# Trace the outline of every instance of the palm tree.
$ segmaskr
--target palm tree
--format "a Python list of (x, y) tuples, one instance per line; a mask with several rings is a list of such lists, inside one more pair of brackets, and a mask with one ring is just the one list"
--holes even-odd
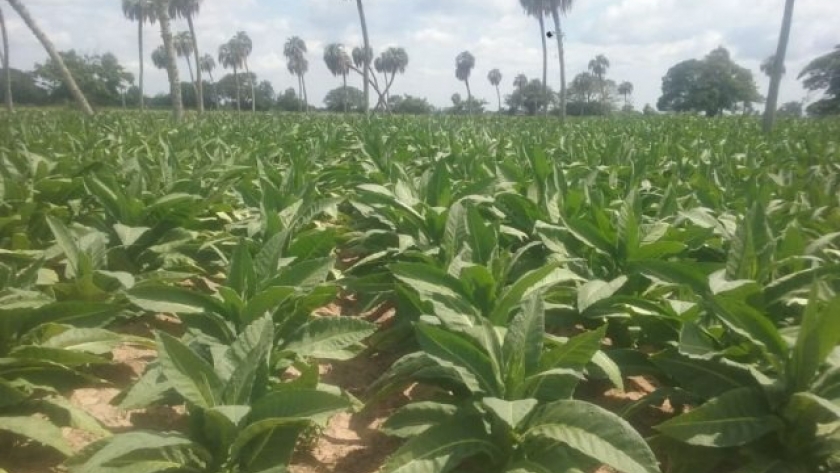
[(195, 49), (192, 40), (192, 36), (187, 30), (176, 34), (173, 38), (175, 50), (178, 57), (185, 57), (190, 76), (190, 79), (196, 94), (198, 98), (198, 87), (195, 82), (195, 78), (193, 73), (193, 69), (190, 57), (193, 55)]
[(5, 89), (5, 101), (8, 112), (13, 112), (14, 109), (11, 82), (11, 77), (9, 45), (8, 36), (2, 9), (0, 9), (0, 34), (2, 37), (3, 47), (3, 51), (0, 55), (4, 71)]
[[(547, 47), (545, 26), (544, 17), (549, 11), (547, 0), (520, 0), (520, 3), (528, 15), (535, 17), (539, 23), (543, 57), (543, 74), (542, 78), (543, 88), (543, 94), (547, 96)], [(546, 116), (548, 112), (548, 106), (545, 109)]]
[(235, 45), (230, 41), (219, 47), (218, 56), (219, 62), (223, 68), (228, 69), (229, 67), (233, 69), (236, 93), (236, 103), (237, 111), (241, 111), (241, 93), (238, 75), (238, 71), (242, 66), (242, 62), (241, 58), (237, 52)]
[(243, 65), (250, 82), (252, 113), (256, 113), (255, 88), (255, 81), (251, 77), (248, 62), (248, 58), (252, 52), (253, 48), (253, 42), (245, 31), (240, 31), (231, 39), (237, 54), (241, 59), (241, 64)]
[(498, 107), (499, 112), (501, 112), (501, 103), (500, 96), (499, 85), (502, 80), (502, 75), (499, 69), (492, 69), (488, 74), (488, 79), (491, 84), (496, 88), (497, 95)]
[(204, 102), (203, 91), (202, 70), (198, 65), (200, 61), (200, 56), (193, 18), (198, 14), (203, 0), (170, 0), (170, 15), (174, 18), (185, 18), (187, 21), (192, 42), (192, 47), (196, 69), (196, 84), (198, 108), (199, 113), (204, 112)]
[(619, 85), (617, 89), (618, 93), (624, 96), (625, 105), (628, 105), (628, 95), (632, 95), (633, 91), (634, 91), (634, 87), (632, 83), (628, 81), (624, 81)]
[(138, 22), (138, 42), (139, 64), (139, 83), (140, 101), (139, 106), (142, 111), (145, 107), (144, 82), (144, 50), (143, 29), (146, 22), (153, 24), (156, 20), (157, 15), (152, 0), (122, 0), (122, 9), (125, 17), (132, 21)]
[(66, 85), (84, 113), (91, 115), (95, 114), (81, 90), (76, 83), (61, 56), (47, 36), (40, 28), (30, 13), (21, 0), (8, 0), (10, 5), (18, 14), (27, 26), (42, 44), (52, 60), (58, 67)]
[(469, 79), (471, 72), (475, 65), (475, 58), (469, 51), (464, 51), (456, 57), (456, 76), (458, 80), (465, 82), (468, 94), (468, 100), (467, 104), (468, 108), (468, 114), (472, 114), (472, 97), (469, 83)]
[(784, 64), (791, 28), (794, 5), (794, 0), (786, 0), (785, 8), (779, 40), (776, 53), (773, 62), (773, 72), (771, 78), (763, 122), (763, 128), (766, 134), (771, 132), (774, 124), (779, 92), (782, 76), (784, 72)]
[(171, 29), (171, 23), (169, 13), (169, 0), (154, 0), (157, 9), (156, 13), (160, 26), (161, 34), (166, 55), (166, 68), (168, 77), (170, 84), (170, 90), (173, 107), (173, 119), (176, 123), (181, 121), (183, 114), (183, 106), (180, 81), (176, 60), (176, 54), (174, 42)]
[(296, 76), (298, 80), (298, 95), (301, 100), (300, 107), (302, 108), (305, 103), (308, 110), (308, 102), (305, 96), (305, 83), (304, 76), (308, 69), (308, 61), (305, 57), (307, 50), (306, 42), (297, 36), (289, 37), (284, 46), (284, 55), (287, 59), (287, 67), (290, 73)]
[(168, 60), (165, 49), (162, 45), (154, 49), (151, 55), (151, 57), (153, 64), (157, 69), (164, 70), (167, 68)]
[(216, 63), (212, 55), (208, 54), (204, 54), (199, 60), (198, 64), (198, 68), (202, 73), (207, 73), (210, 79), (210, 83), (213, 90), (213, 99), (216, 104), (218, 104), (218, 97), (216, 92), (215, 81), (212, 74), (216, 67)]
[(390, 47), (381, 54), (374, 65), (377, 71), (383, 73), (385, 80), (385, 88), (383, 94), (384, 95), (386, 108), (390, 102), (390, 88), (392, 87), (396, 74), (403, 74), (405, 71), (409, 62), (409, 57), (405, 49), (400, 47)]
[(588, 67), (589, 69), (598, 81), (601, 97), (602, 106), (606, 103), (605, 77), (610, 66), (610, 62), (603, 54), (599, 54), (589, 62)]
[(343, 102), (344, 113), (347, 113), (348, 104), (347, 101), (347, 75), (350, 71), (351, 59), (344, 49), (343, 45), (336, 43), (331, 43), (325, 48), (324, 55), (324, 60), (327, 67), (334, 76), (342, 76), (343, 80), (343, 94), (342, 98)]
[(560, 14), (566, 14), (572, 8), (574, 0), (548, 0), (551, 13), (555, 28), (554, 35), (557, 41), (559, 58), (560, 74), (561, 85), (560, 90), (560, 115), (561, 119), (565, 119), (566, 115), (566, 83), (565, 56), (563, 44), (563, 35), (560, 19)]
[[(365, 51), (370, 51), (372, 57), (372, 49), (370, 43), (366, 20), (363, 4), (362, 0), (356, 0), (357, 8), (360, 20), (363, 35), (363, 39)], [(366, 61), (364, 64), (363, 77), (364, 75), (364, 99), (363, 110), (367, 113), (369, 109), (369, 95), (370, 61)], [(345, 86), (345, 93), (346, 91), (346, 84)], [(345, 81), (346, 79), (346, 73), (345, 75)]]

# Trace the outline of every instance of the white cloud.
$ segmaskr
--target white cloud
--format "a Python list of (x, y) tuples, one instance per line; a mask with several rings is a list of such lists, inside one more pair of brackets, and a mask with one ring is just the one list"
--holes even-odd
[[(578, 3), (563, 21), (566, 37), (568, 80), (585, 69), (590, 58), (603, 53), (612, 61), (609, 76), (617, 81), (629, 80), (635, 84), (635, 104), (655, 103), (660, 91), (661, 79), (669, 67), (682, 60), (702, 56), (718, 45), (727, 46), (737, 62), (752, 69), (761, 89), (767, 89), (767, 79), (757, 70), (762, 59), (774, 51), (784, 2), (780, 0), (592, 0)], [(473, 93), (495, 105), (495, 91), (486, 79), (487, 70), (498, 67), (503, 73), (502, 91), (510, 91), (515, 74), (540, 77), (542, 55), (537, 22), (524, 14), (517, 0), (366, 0), (365, 7), (373, 46), (379, 51), (390, 45), (402, 45), (411, 56), (407, 73), (395, 82), (393, 92), (428, 97), (435, 105), (446, 106), (453, 92), (464, 94), (464, 86), (454, 78), (454, 57), (462, 50), (471, 50), (478, 60), (471, 81)], [(218, 45), (240, 30), (248, 31), (255, 45), (250, 67), (262, 78), (270, 80), (278, 91), (297, 84), (286, 70), (282, 49), (285, 38), (295, 34), (308, 41), (310, 70), (307, 81), (310, 98), (316, 102), (341, 81), (331, 76), (322, 62), (323, 46), (334, 41), (359, 46), (361, 37), (355, 2), (330, 0), (206, 0), (196, 21), (201, 49), (215, 56)], [(125, 20), (116, 0), (27, 0), (27, 6), (60, 49), (75, 48), (84, 53), (114, 52), (130, 70), (138, 70), (136, 25)], [(840, 0), (797, 0), (787, 68), (781, 100), (797, 100), (805, 95), (794, 74), (813, 57), (829, 51), (837, 41), (836, 25), (840, 19)], [(41, 46), (11, 11), (6, 11), (14, 67), (29, 68), (46, 57)], [(166, 90), (165, 74), (149, 65), (146, 80), (149, 93)], [(549, 84), (556, 89), (559, 83), (556, 44), (549, 40)], [(146, 27), (144, 36), (147, 56), (161, 41), (156, 25)], [(175, 30), (187, 29), (185, 22), (177, 21)], [(553, 30), (552, 20), (547, 17), (546, 28)], [(355, 76), (350, 81), (358, 87), (361, 81)]]

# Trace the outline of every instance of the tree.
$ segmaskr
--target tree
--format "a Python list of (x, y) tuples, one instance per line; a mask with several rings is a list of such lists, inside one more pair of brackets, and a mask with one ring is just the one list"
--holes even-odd
[[(776, 55), (771, 55), (763, 60), (760, 65), (760, 71), (769, 77), (771, 77), (775, 69), (775, 61)], [(786, 68), (782, 63), (782, 74), (784, 75), (786, 72)]]
[(784, 104), (780, 106), (777, 112), (778, 116), (794, 118), (799, 118), (803, 116), (803, 103), (795, 101), (791, 101)]
[[(384, 78), (384, 89), (380, 94), (387, 109), (390, 101), (390, 90), (393, 84), (396, 74), (403, 74), (405, 71), (409, 62), (409, 57), (405, 49), (398, 47), (390, 47), (383, 52), (374, 62), (375, 71), (382, 73)], [(381, 104), (377, 103), (377, 107)]]
[(15, 103), (29, 105), (44, 105), (49, 103), (49, 97), (46, 90), (39, 85), (33, 73), (28, 71), (23, 71), (12, 68), (4, 74), (10, 76), (10, 87), (0, 89), (0, 95), (5, 102), (8, 93), (14, 97)]
[[(218, 98), (217, 93), (215, 89), (215, 82), (213, 76), (213, 72), (216, 67), (216, 63), (212, 55), (208, 54), (204, 54), (199, 60), (198, 64), (198, 68), (202, 73), (207, 73), (210, 79), (210, 83), (213, 90), (213, 102), (218, 102)], [(202, 95), (203, 93), (203, 86), (202, 88)]]
[(254, 106), (257, 110), (264, 111), (270, 110), (274, 107), (276, 102), (275, 97), (276, 95), (272, 85), (268, 80), (262, 80), (255, 87), (255, 96), (254, 98), (255, 102)]
[(547, 52), (547, 45), (544, 16), (549, 12), (549, 5), (548, 0), (520, 0), (520, 3), (528, 15), (537, 18), (539, 25), (543, 57), (542, 58), (543, 73), (542, 78), (544, 92), (547, 96), (547, 61), (548, 57)]
[(451, 108), (447, 109), (445, 113), (454, 114), (471, 114), (473, 113), (484, 114), (484, 106), (488, 103), (484, 100), (478, 100), (472, 97), (465, 101), (462, 98), (457, 92), (450, 97), (453, 104)]
[[(246, 32), (240, 31), (230, 40), (237, 55), (240, 58), (242, 66), (244, 67), (246, 74), (250, 74), (248, 59), (251, 54), (253, 49), (253, 45), (252, 41)], [(256, 112), (255, 84), (252, 80), (250, 86), (251, 92), (251, 98), (252, 112)]]
[[(225, 68), (233, 69), (234, 75), (234, 81), (236, 85), (236, 96), (237, 110), (241, 112), (241, 94), (240, 85), (238, 79), (238, 71), (244, 68), (246, 75), (250, 75), (247, 59), (252, 51), (252, 42), (248, 35), (244, 31), (240, 31), (226, 43), (220, 46), (218, 56), (220, 64)], [(251, 80), (250, 83), (252, 112), (256, 112), (255, 89), (255, 81)]]
[(426, 99), (415, 97), (408, 95), (403, 96), (397, 95), (392, 98), (392, 108), (393, 112), (398, 114), (419, 115), (431, 114), (435, 109)]
[(157, 69), (164, 70), (167, 68), (168, 60), (167, 54), (165, 49), (162, 45), (154, 49), (151, 55), (151, 57), (153, 64)]
[(803, 87), (811, 91), (824, 91), (824, 97), (807, 107), (808, 114), (819, 116), (840, 114), (840, 45), (837, 45), (834, 50), (811, 61), (799, 74), (798, 79), (803, 80)]
[(472, 104), (472, 96), (469, 83), (469, 79), (472, 70), (475, 66), (475, 58), (469, 51), (462, 51), (456, 58), (456, 75), (457, 79), (465, 83), (468, 95), (467, 108), (468, 113), (471, 114), (472, 112), (470, 105)]
[(125, 17), (132, 21), (138, 22), (138, 46), (139, 68), (139, 78), (140, 100), (139, 105), (141, 110), (145, 109), (144, 94), (144, 48), (143, 31), (145, 23), (155, 24), (156, 18), (156, 11), (152, 0), (122, 0), (122, 9)]
[[(193, 43), (192, 35), (187, 30), (176, 34), (173, 38), (175, 50), (178, 57), (185, 57), (190, 77), (190, 82), (192, 83), (195, 90), (196, 96), (200, 96), (198, 84), (195, 82), (195, 78), (191, 61), (191, 56), (193, 56), (195, 49)], [(199, 109), (204, 108), (199, 105)]]
[(497, 93), (498, 109), (501, 113), (501, 100), (500, 96), (499, 85), (502, 79), (502, 75), (499, 69), (492, 69), (488, 74), (488, 79), (491, 84), (495, 87)]
[(89, 115), (93, 115), (93, 110), (84, 95), (79, 88), (70, 72), (64, 64), (62, 59), (52, 43), (46, 35), (40, 28), (27, 9), (20, 0), (8, 0), (9, 4), (18, 14), (27, 26), (39, 40), (51, 58), (56, 64), (67, 87), (83, 112)]
[(288, 38), (284, 46), (284, 55), (287, 60), (287, 67), (290, 73), (296, 76), (298, 80), (298, 95), (302, 100), (296, 100), (303, 111), (305, 106), (308, 110), (305, 82), (305, 75), (308, 70), (308, 61), (305, 56), (307, 49), (306, 43), (299, 36), (293, 36)]
[(347, 113), (348, 111), (359, 112), (364, 111), (364, 94), (360, 89), (350, 86), (343, 86), (332, 90), (326, 95), (324, 102), (328, 111), (335, 112), (342, 112)]
[(575, 116), (585, 116), (600, 115), (605, 114), (604, 103), (596, 99), (599, 93), (599, 82), (593, 73), (587, 72), (577, 74), (570, 83), (568, 88), (567, 107), (567, 114)]
[(774, 124), (780, 86), (784, 68), (784, 64), (791, 28), (794, 4), (794, 0), (786, 0), (781, 30), (776, 53), (773, 57), (772, 66), (772, 71), (767, 101), (764, 114), (763, 127), (765, 133), (771, 132)]
[[(327, 67), (334, 76), (341, 76), (343, 80), (343, 86), (346, 91), (339, 96), (342, 100), (350, 98), (349, 92), (346, 92), (347, 86), (347, 75), (350, 71), (351, 59), (344, 49), (343, 45), (336, 43), (332, 43), (325, 48), (324, 55), (324, 60)], [(346, 114), (348, 110), (349, 103), (345, 102), (343, 109)]]
[(199, 113), (203, 113), (204, 109), (204, 99), (203, 90), (202, 71), (199, 66), (200, 58), (200, 54), (193, 20), (194, 16), (198, 14), (203, 0), (170, 0), (170, 16), (174, 18), (182, 18), (186, 19), (188, 24), (192, 50), (196, 67), (196, 78), (195, 83), (197, 88), (196, 90), (198, 98), (198, 109)]
[(634, 88), (633, 84), (628, 81), (624, 81), (619, 85), (617, 90), (619, 94), (623, 96), (624, 98), (625, 105), (629, 105), (628, 96), (633, 94)]
[(739, 103), (749, 103), (761, 101), (751, 71), (734, 63), (726, 49), (721, 47), (714, 50), (701, 60), (694, 59), (681, 62), (671, 68), (663, 79), (662, 88), (663, 94), (657, 103), (658, 108), (663, 111), (690, 112), (704, 112), (708, 116), (717, 116), (725, 110), (734, 110)]
[(551, 90), (546, 94), (539, 79), (534, 79), (522, 87), (516, 90), (506, 98), (506, 102), (512, 110), (518, 110), (521, 106), (528, 115), (534, 115), (541, 111), (548, 110), (550, 103), (550, 97), (554, 94)]
[(284, 93), (278, 95), (276, 101), (276, 107), (284, 111), (289, 111), (289, 112), (302, 110), (305, 104), (296, 93), (295, 89), (289, 86)]
[(171, 23), (169, 13), (169, 0), (154, 0), (156, 8), (157, 19), (160, 25), (160, 30), (166, 56), (166, 68), (170, 86), (170, 90), (173, 112), (173, 119), (176, 123), (181, 121), (183, 116), (183, 106), (180, 81), (176, 60), (176, 53), (171, 28)]
[[(365, 51), (372, 51), (369, 38), (365, 14), (363, 6), (362, 0), (356, 0), (357, 8), (360, 20), (363, 35), (363, 39)], [(363, 111), (367, 113), (369, 106), (369, 98), (370, 64), (369, 60), (364, 63), (363, 75), (364, 79), (364, 104)], [(345, 75), (345, 82), (346, 80), (346, 73)]]
[[(74, 77), (79, 88), (91, 103), (102, 106), (112, 106), (120, 104), (123, 98), (123, 93), (134, 80), (133, 75), (127, 72), (112, 53), (91, 56), (87, 55), (80, 55), (72, 50), (58, 53), (66, 67)], [(73, 94), (65, 84), (59, 65), (49, 58), (44, 64), (36, 64), (34, 70), (34, 77), (47, 93), (51, 102), (57, 103), (73, 99)]]
[(5, 84), (4, 93), (4, 100), (8, 111), (13, 113), (14, 107), (13, 103), (12, 82), (12, 74), (10, 66), (10, 57), (8, 36), (5, 21), (2, 10), (0, 8), (0, 35), (2, 38), (3, 48), (2, 55), (0, 55), (4, 71), (4, 80)]
[(566, 83), (565, 56), (563, 42), (564, 33), (562, 31), (560, 19), (560, 13), (565, 14), (573, 7), (573, 0), (548, 0), (555, 28), (554, 35), (556, 39), (558, 47), (561, 86), (560, 89), (560, 115), (561, 119), (565, 119), (566, 113)]
[(602, 103), (606, 103), (606, 91), (605, 76), (610, 66), (610, 62), (603, 54), (599, 54), (589, 62), (588, 67), (591, 72), (596, 79), (600, 91)]

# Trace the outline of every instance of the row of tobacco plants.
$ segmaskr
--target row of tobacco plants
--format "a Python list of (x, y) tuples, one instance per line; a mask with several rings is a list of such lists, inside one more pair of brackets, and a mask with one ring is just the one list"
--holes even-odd
[[(299, 437), (315, 435), (335, 413), (360, 411), (417, 382), (437, 394), (397, 409), (381, 428), (385, 434), (407, 439), (382, 467), (383, 472), (426, 473), (457, 471), (526, 473), (593, 471), (605, 465), (626, 473), (681, 472), (824, 472), (840, 470), (840, 122), (790, 121), (768, 139), (751, 119), (702, 120), (691, 117), (559, 122), (521, 119), (259, 116), (215, 115), (174, 127), (161, 115), (105, 114), (92, 119), (59, 113), (26, 112), (0, 120), (0, 450), (40, 445), (66, 456), (65, 468), (78, 473), (193, 472), (279, 473), (287, 470)], [(112, 364), (112, 350), (126, 344), (157, 350), (157, 357), (115, 401), (123, 409), (186, 405), (186, 425), (178, 431), (135, 430), (113, 433), (65, 397), (72, 388), (104, 385), (99, 366)], [(320, 380), (318, 362), (351, 359), (363, 351), (394, 351), (400, 356), (360, 399)], [(657, 387), (637, 401), (609, 410), (581, 387), (606, 385), (619, 390), (634, 376), (644, 376)], [(350, 297), (358, 314), (394, 308), (394, 317), (380, 327), (360, 317), (314, 315), (316, 309)], [(153, 338), (126, 334), (127, 323), (164, 314), (178, 319), (179, 330), (155, 331)], [(68, 425), (99, 438), (81, 451), (72, 451), (61, 432)], [(665, 406), (655, 425), (643, 425), (644, 413)]]

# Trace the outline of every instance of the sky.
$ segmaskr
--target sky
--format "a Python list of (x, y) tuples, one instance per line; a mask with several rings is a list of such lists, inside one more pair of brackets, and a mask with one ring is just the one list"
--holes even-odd
[[(603, 53), (612, 63), (607, 76), (617, 82), (631, 81), (635, 90), (632, 100), (637, 108), (655, 103), (661, 92), (661, 80), (669, 68), (682, 60), (700, 58), (718, 46), (726, 46), (736, 62), (752, 70), (760, 91), (765, 95), (769, 80), (758, 70), (762, 60), (775, 52), (785, 0), (578, 0), (562, 22), (566, 37), (567, 81), (585, 70), (590, 59)], [(493, 67), (502, 70), (502, 95), (512, 92), (514, 77), (521, 72), (530, 78), (541, 77), (541, 43), (537, 20), (525, 15), (518, 0), (364, 0), (371, 43), (377, 54), (389, 46), (402, 46), (411, 58), (405, 74), (396, 79), (391, 93), (424, 97), (437, 107), (448, 106), (453, 92), (466, 96), (464, 85), (455, 78), (455, 56), (467, 49), (477, 58), (470, 82), (474, 96), (487, 100), (495, 108), (496, 94), (486, 77)], [(308, 42), (310, 71), (306, 78), (310, 101), (319, 106), (328, 91), (340, 85), (341, 79), (331, 76), (322, 59), (324, 46), (335, 41), (351, 47), (363, 44), (355, 2), (344, 0), (205, 0), (195, 22), (200, 50), (216, 55), (219, 45), (241, 30), (248, 32), (254, 44), (249, 67), (262, 79), (268, 79), (278, 92), (297, 85), (296, 79), (287, 71), (282, 51), (284, 41), (294, 34)], [(114, 53), (133, 74), (139, 71), (136, 24), (124, 19), (119, 0), (24, 0), (34, 17), (60, 50), (72, 49), (89, 54)], [(804, 90), (794, 76), (813, 58), (828, 52), (840, 41), (840, 0), (797, 0), (780, 101), (817, 100), (819, 95)], [(12, 67), (26, 69), (46, 60), (46, 53), (20, 19), (4, 4), (10, 38)], [(146, 27), (144, 37), (146, 52), (146, 91), (148, 95), (167, 90), (165, 71), (155, 70), (147, 56), (161, 41), (158, 26)], [(559, 89), (559, 70), (556, 43), (549, 40), (549, 87)], [(174, 21), (173, 31), (187, 30), (186, 21)], [(188, 77), (184, 61), (179, 62), (182, 78)], [(350, 84), (361, 87), (361, 78), (350, 77)], [(225, 72), (218, 68), (213, 77), (219, 77)]]

